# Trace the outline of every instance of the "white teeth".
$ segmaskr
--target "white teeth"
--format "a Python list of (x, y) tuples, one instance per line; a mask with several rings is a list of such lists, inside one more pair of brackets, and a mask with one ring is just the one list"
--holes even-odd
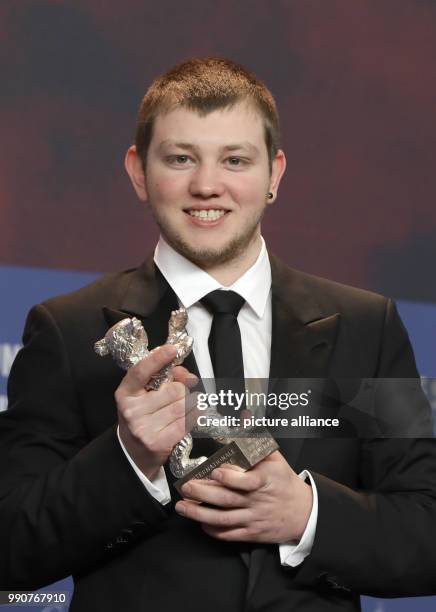
[(225, 214), (225, 210), (208, 209), (210, 210), (190, 210), (189, 213), (190, 215), (207, 221), (212, 220), (216, 220), (220, 218)]

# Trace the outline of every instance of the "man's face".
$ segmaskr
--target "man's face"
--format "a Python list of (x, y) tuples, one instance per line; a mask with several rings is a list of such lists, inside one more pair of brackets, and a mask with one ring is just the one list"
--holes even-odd
[[(235, 260), (242, 255), (259, 240), (260, 222), (267, 203), (266, 195), (274, 178), (270, 174), (262, 120), (259, 114), (248, 105), (241, 103), (229, 109), (217, 110), (203, 117), (190, 110), (179, 108), (155, 118), (145, 171), (145, 196), (148, 200), (155, 219), (164, 237), (170, 245), (187, 258), (205, 269)], [(273, 161), (273, 175), (278, 171)]]

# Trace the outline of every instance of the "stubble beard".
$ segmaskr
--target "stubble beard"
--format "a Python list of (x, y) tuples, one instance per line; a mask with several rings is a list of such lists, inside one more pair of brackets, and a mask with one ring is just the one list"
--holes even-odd
[(225, 264), (227, 264), (240, 258), (255, 237), (257, 230), (265, 211), (266, 207), (264, 207), (249, 225), (245, 227), (242, 232), (233, 238), (219, 250), (210, 248), (199, 249), (192, 245), (187, 243), (176, 229), (173, 229), (152, 207), (151, 209), (154, 219), (167, 243), (174, 248), (177, 252), (202, 269), (206, 269)]

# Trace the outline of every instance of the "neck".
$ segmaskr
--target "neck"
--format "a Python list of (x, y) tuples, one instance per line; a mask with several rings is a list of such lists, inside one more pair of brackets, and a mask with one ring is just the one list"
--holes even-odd
[(262, 244), (260, 233), (253, 237), (253, 240), (241, 254), (228, 262), (214, 266), (204, 267), (203, 269), (225, 287), (231, 286), (235, 282), (254, 264), (260, 253)]

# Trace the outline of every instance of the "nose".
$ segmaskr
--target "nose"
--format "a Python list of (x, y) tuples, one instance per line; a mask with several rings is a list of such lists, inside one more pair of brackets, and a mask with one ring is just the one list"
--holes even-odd
[(224, 188), (219, 169), (213, 164), (205, 163), (200, 163), (191, 176), (190, 188), (190, 192), (192, 196), (204, 199), (208, 199), (222, 195)]

